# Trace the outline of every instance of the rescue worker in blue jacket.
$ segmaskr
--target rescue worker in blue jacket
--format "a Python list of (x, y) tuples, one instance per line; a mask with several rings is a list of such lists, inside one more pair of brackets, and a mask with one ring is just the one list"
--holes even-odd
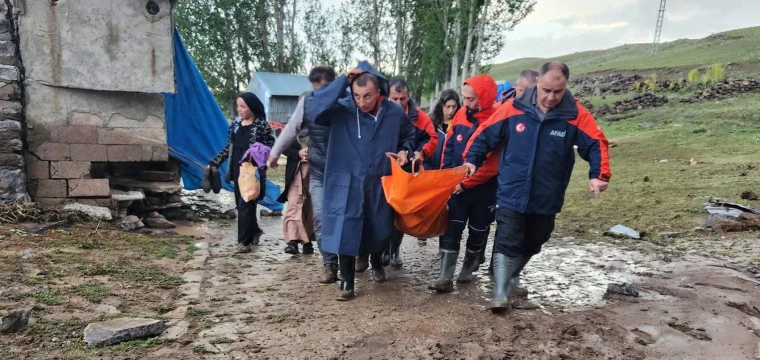
[(579, 155), (590, 164), (589, 179), (589, 190), (598, 197), (607, 187), (611, 176), (607, 140), (590, 112), (581, 105), (566, 88), (569, 77), (569, 68), (564, 63), (550, 62), (542, 66), (538, 83), (527, 88), (521, 96), (507, 102), (484, 124), (479, 127), (466, 153), (466, 164), (469, 174), (476, 173), (490, 151), (502, 146), (498, 180), (496, 219), (497, 223), (493, 254), (494, 289), (491, 308), (494, 312), (508, 309), (513, 281), (533, 256), (539, 253), (543, 244), (549, 240), (554, 227), (556, 214), (560, 212), (575, 160), (574, 146), (577, 146)]
[[(322, 228), (322, 245), (326, 251), (338, 254), (340, 271), (342, 276), (339, 300), (348, 300), (355, 296), (354, 286), (356, 257), (359, 253), (369, 253), (372, 264), (372, 278), (380, 283), (385, 280), (385, 273), (382, 263), (382, 253), (388, 246), (393, 224), (394, 212), (387, 202), (381, 184), (381, 177), (390, 174), (390, 160), (386, 154), (394, 154), (399, 165), (404, 166), (414, 150), (415, 132), (403, 109), (388, 100), (388, 80), (364, 60), (354, 69), (341, 76), (330, 84), (313, 92), (305, 108), (306, 116), (313, 118), (317, 124), (329, 126), (329, 138), (325, 171)], [(345, 96), (348, 86), (352, 96)]]
[[(468, 227), (468, 235), (462, 269), (457, 280), (461, 283), (470, 283), (473, 279), (473, 274), (481, 264), (481, 254), (485, 249), (493, 217), (496, 188), (496, 176), (498, 169), (498, 155), (494, 154), (486, 160), (486, 165), (476, 174), (466, 179), (454, 189), (448, 204), (449, 208), (449, 227), (440, 239), (441, 264), (439, 278), (427, 287), (438, 292), (449, 292), (453, 290), (453, 278), (464, 229)], [(479, 125), (487, 121), (494, 112), (492, 107), (497, 94), (497, 83), (488, 75), (480, 74), (465, 80), (462, 90), (464, 105), (455, 115), (448, 129), (442, 155), (442, 168), (453, 168), (462, 165), (467, 144)]]

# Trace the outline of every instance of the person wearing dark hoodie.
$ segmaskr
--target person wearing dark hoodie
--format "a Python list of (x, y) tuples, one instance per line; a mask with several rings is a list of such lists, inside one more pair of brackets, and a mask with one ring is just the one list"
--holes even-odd
[(493, 250), (494, 288), (491, 309), (495, 312), (508, 309), (515, 280), (532, 257), (540, 252), (542, 247), (550, 238), (554, 228), (556, 215), (561, 210), (576, 158), (574, 146), (581, 158), (589, 162), (589, 191), (598, 197), (607, 188), (611, 175), (607, 140), (590, 112), (581, 105), (567, 89), (569, 69), (565, 63), (549, 62), (542, 66), (537, 84), (529, 86), (521, 96), (507, 102), (484, 124), (479, 127), (466, 153), (466, 165), (469, 175), (481, 172), (481, 166), (495, 148), (505, 148), (499, 155), (501, 162), (498, 171), (498, 182), (496, 220), (497, 224)]
[[(347, 72), (328, 85), (313, 92), (305, 107), (305, 115), (321, 125), (329, 126), (329, 138), (324, 183), (324, 193), (329, 195), (324, 198), (322, 225), (322, 246), (326, 251), (338, 254), (341, 278), (339, 300), (347, 300), (356, 296), (354, 291), (356, 256), (361, 253), (369, 255), (373, 266), (372, 276), (375, 281), (385, 281), (385, 273), (382, 263), (382, 253), (388, 246), (393, 226), (394, 212), (386, 200), (381, 183), (381, 177), (390, 174), (390, 160), (386, 154), (394, 154), (395, 160), (402, 166), (408, 162), (408, 156), (414, 152), (415, 132), (403, 109), (388, 100), (388, 83), (385, 77), (371, 66), (367, 61), (361, 61), (356, 68)], [(351, 87), (351, 96), (345, 97), (347, 87)]]
[[(481, 263), (481, 254), (486, 245), (493, 217), (496, 189), (496, 175), (498, 168), (498, 155), (490, 154), (479, 172), (465, 180), (455, 188), (449, 202), (449, 227), (440, 238), (441, 267), (438, 279), (427, 287), (438, 292), (451, 292), (453, 288), (453, 278), (460, 249), (460, 244), (466, 225), (468, 228), (468, 235), (462, 268), (457, 281), (463, 283), (472, 282), (474, 272)], [(497, 94), (497, 85), (489, 75), (476, 75), (466, 80), (462, 88), (462, 96), (465, 104), (456, 114), (448, 130), (442, 156), (442, 168), (451, 168), (463, 165), (466, 146), (480, 124), (484, 123), (495, 112), (492, 107)]]
[[(409, 87), (405, 80), (401, 79), (394, 79), (390, 81), (390, 94), (389, 99), (393, 102), (401, 106), (409, 118), (415, 130), (415, 155), (412, 162), (417, 161), (421, 162), (432, 157), (435, 153), (439, 141), (438, 134), (431, 120), (427, 114), (418, 107), (414, 100), (409, 94)], [(388, 261), (391, 266), (397, 269), (403, 266), (403, 262), (401, 258), (400, 249), (404, 233), (398, 229), (394, 229), (390, 242)], [(406, 166), (406, 171), (411, 171), (411, 163)], [(359, 271), (361, 262), (357, 266), (357, 271)]]
[(242, 198), (237, 181), (240, 171), (240, 162), (249, 147), (255, 143), (260, 143), (270, 148), (274, 145), (275, 139), (273, 131), (267, 122), (264, 106), (255, 94), (246, 91), (237, 98), (237, 110), (238, 116), (231, 125), (228, 134), (228, 140), (221, 152), (210, 161), (209, 165), (213, 170), (218, 169), (225, 160), (229, 161), (225, 178), (227, 182), (234, 182), (236, 203), (238, 214), (238, 245), (234, 252), (241, 253), (251, 252), (251, 245), (258, 245), (263, 231), (259, 226), (256, 215), (257, 202), (265, 196), (266, 184), (266, 166), (260, 167), (260, 193), (259, 198), (246, 202)]

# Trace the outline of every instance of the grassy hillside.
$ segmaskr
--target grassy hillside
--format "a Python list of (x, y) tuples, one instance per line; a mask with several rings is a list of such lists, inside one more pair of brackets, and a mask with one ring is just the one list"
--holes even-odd
[[(490, 74), (496, 79), (513, 80), (521, 70), (529, 68), (537, 69), (547, 60), (556, 60), (566, 62), (574, 75), (606, 71), (679, 69), (687, 71), (691, 68), (720, 63), (746, 64), (760, 61), (760, 27), (753, 27), (715, 34), (703, 39), (695, 40), (684, 39), (661, 44), (659, 54), (650, 56), (651, 44), (631, 44), (603, 50), (581, 52), (549, 59), (535, 58), (523, 58), (500, 64), (496, 64), (491, 67)], [(760, 73), (760, 68), (755, 68), (745, 72)]]

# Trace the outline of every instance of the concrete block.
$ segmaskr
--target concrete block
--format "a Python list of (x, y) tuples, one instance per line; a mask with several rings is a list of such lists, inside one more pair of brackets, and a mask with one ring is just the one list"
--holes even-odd
[(67, 197), (67, 180), (37, 180), (35, 181), (30, 181), (28, 185), (28, 193), (34, 198), (42, 197), (43, 198), (63, 198)]
[(142, 146), (138, 145), (107, 145), (108, 157), (108, 161), (115, 162), (132, 162), (143, 161), (143, 157)]
[(71, 160), (78, 161), (103, 162), (108, 161), (107, 147), (106, 145), (88, 144), (70, 144), (70, 150)]
[(110, 197), (110, 187), (108, 179), (73, 179), (68, 181), (68, 197), (96, 197), (100, 196), (105, 197)]
[(136, 120), (128, 118), (120, 114), (116, 113), (111, 117), (105, 127), (112, 128), (158, 128), (163, 129), (165, 121), (162, 119), (152, 115), (143, 120)]
[(153, 155), (152, 160), (155, 161), (169, 161), (169, 155), (168, 146), (158, 145), (154, 145), (153, 148)]
[(32, 152), (38, 156), (42, 160), (53, 160), (51, 161), (70, 160), (70, 145), (68, 144), (50, 142), (46, 142), (32, 148)]
[(24, 167), (24, 160), (22, 156), (17, 154), (12, 154), (0, 153), (0, 167), (20, 168)]
[(58, 142), (73, 144), (98, 144), (98, 128), (94, 126), (66, 126), (58, 129)]
[(89, 126), (102, 127), (104, 124), (104, 120), (97, 115), (89, 113), (77, 112), (72, 112), (69, 120), (69, 124), (75, 126)]
[(26, 158), (27, 169), (26, 167), (28, 179), (50, 179), (50, 161), (40, 161), (30, 156)]
[(105, 207), (111, 210), (118, 210), (118, 201), (108, 198), (97, 198), (93, 199), (77, 199), (76, 202), (85, 205), (99, 207)]
[(20, 81), (20, 73), (18, 67), (9, 65), (4, 65), (0, 64), (0, 80), (10, 82), (16, 82)]
[(0, 153), (12, 153), (17, 152), (22, 150), (23, 146), (23, 142), (19, 139), (11, 139), (9, 140), (5, 140), (1, 142), (0, 143)]
[(86, 161), (54, 161), (50, 163), (50, 178), (55, 179), (78, 179), (90, 177), (90, 169), (91, 163)]
[(112, 215), (111, 210), (105, 207), (96, 206), (92, 206), (79, 203), (72, 203), (64, 206), (64, 210), (73, 210), (82, 212), (93, 217), (97, 219), (109, 221), (113, 219)]
[(142, 157), (143, 161), (152, 161), (153, 155), (153, 147), (150, 145), (142, 145)]
[(98, 131), (98, 144), (115, 145), (163, 145), (167, 143), (166, 132), (163, 128), (113, 128), (115, 129), (100, 128)]

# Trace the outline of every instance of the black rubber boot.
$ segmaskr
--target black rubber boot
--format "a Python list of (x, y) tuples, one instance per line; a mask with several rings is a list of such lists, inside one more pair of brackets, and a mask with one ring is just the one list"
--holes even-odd
[(498, 253), (493, 255), (494, 288), (491, 309), (493, 312), (506, 311), (509, 306), (511, 291), (511, 277), (518, 267), (519, 258), (509, 257), (503, 254)]
[(390, 254), (391, 252), (390, 248), (386, 249), (381, 253), (381, 263), (384, 268), (390, 264), (391, 256)]
[(478, 268), (480, 263), (481, 252), (472, 252), (470, 249), (466, 250), (462, 268), (456, 282), (463, 283), (471, 283), (474, 277), (473, 274)]
[(452, 292), (454, 287), (453, 280), (454, 274), (456, 267), (456, 263), (458, 255), (458, 252), (447, 250), (441, 250), (442, 253), (441, 258), (441, 262), (439, 278), (434, 282), (428, 285), (428, 289), (437, 291), (438, 292)]
[(340, 291), (341, 289), (340, 297), (336, 300), (342, 301), (346, 301), (355, 297), (354, 285), (355, 279), (355, 268), (356, 258), (352, 256), (347, 256), (339, 255), (339, 265), (342, 278), (340, 284)]
[(403, 262), (400, 256), (400, 248), (403, 237), (403, 233), (402, 235), (396, 239), (391, 239), (390, 260), (390, 264), (394, 269), (398, 269), (403, 266)]
[(212, 189), (211, 188), (211, 169), (210, 167), (206, 167), (203, 172), (203, 176), (201, 186), (202, 190), (206, 193), (210, 193)]
[(527, 297), (529, 293), (527, 289), (522, 286), (520, 279), (521, 272), (533, 256), (530, 256), (525, 258), (521, 265), (515, 272), (510, 280), (512, 289), (511, 292), (512, 295), (518, 297)]
[(372, 277), (374, 281), (378, 282), (382, 282), (386, 281), (386, 277), (385, 270), (383, 264), (383, 259), (384, 255), (380, 253), (370, 255), (370, 262), (372, 266)]

